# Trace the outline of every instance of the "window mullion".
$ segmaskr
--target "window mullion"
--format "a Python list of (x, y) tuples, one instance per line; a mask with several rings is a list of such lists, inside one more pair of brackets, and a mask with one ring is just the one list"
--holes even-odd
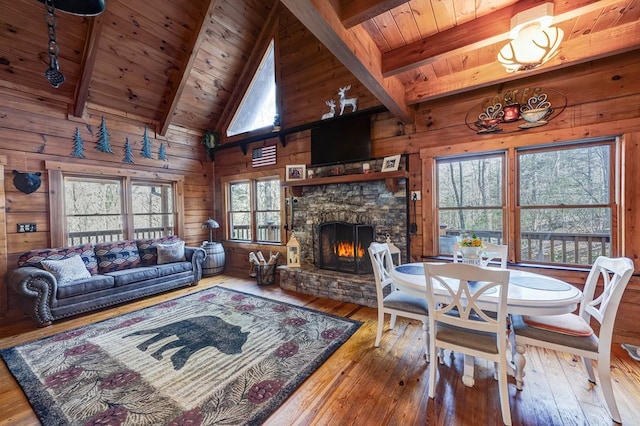
[(122, 192), (122, 211), (123, 219), (124, 235), (126, 239), (135, 239), (134, 233), (133, 206), (132, 185), (132, 181), (130, 177), (127, 176), (122, 178), (121, 184)]

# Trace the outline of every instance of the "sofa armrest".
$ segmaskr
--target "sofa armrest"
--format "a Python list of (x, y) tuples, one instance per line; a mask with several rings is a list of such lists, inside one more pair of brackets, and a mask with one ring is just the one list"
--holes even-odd
[(26, 314), (33, 318), (41, 327), (50, 325), (53, 320), (53, 318), (50, 308), (57, 294), (57, 280), (52, 274), (46, 271), (35, 267), (25, 266), (10, 271), (6, 276), (6, 281), (9, 287), (19, 296), (21, 305)]
[(206, 252), (203, 248), (195, 247), (185, 246), (185, 256), (188, 261), (191, 261), (194, 275), (194, 285), (198, 283), (202, 277), (202, 267), (204, 260), (206, 256)]

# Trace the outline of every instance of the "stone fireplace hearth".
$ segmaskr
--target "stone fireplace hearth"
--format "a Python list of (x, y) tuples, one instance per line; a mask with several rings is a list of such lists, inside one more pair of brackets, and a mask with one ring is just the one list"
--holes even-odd
[[(406, 178), (398, 178), (397, 191), (391, 191), (385, 183), (384, 174), (379, 173), (380, 179), (374, 180), (321, 184), (312, 183), (302, 186), (298, 196), (287, 200), (293, 211), (289, 223), (300, 243), (301, 268), (279, 267), (281, 288), (302, 293), (369, 306), (376, 307), (375, 283), (367, 250), (371, 241), (384, 242), (386, 234), (401, 251), (401, 259), (407, 259), (408, 235), (408, 211)], [(321, 232), (329, 225), (330, 235), (335, 231), (331, 228), (336, 224), (345, 225), (345, 229), (358, 230), (362, 227), (364, 234), (357, 239), (365, 253), (359, 260), (357, 254), (349, 260), (345, 259), (326, 261), (333, 251), (332, 237), (323, 244)], [(361, 162), (354, 166), (362, 170)], [(322, 175), (316, 171), (315, 176)]]

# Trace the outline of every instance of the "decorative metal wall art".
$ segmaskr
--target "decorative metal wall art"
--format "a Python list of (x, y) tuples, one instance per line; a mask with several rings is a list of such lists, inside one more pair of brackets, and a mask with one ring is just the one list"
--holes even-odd
[(13, 170), (14, 179), (13, 180), (14, 186), (23, 193), (28, 194), (35, 192), (39, 188), (41, 184), (41, 172), (32, 173), (26, 172), (18, 172), (17, 170)]
[(465, 125), (478, 134), (497, 133), (512, 133), (546, 125), (550, 121), (556, 117), (565, 109), (567, 102), (566, 97), (561, 93), (552, 89), (537, 88), (514, 89), (485, 99), (466, 114)]

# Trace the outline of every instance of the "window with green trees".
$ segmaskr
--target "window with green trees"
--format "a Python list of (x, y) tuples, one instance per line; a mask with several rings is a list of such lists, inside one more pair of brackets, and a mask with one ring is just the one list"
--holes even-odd
[(452, 254), (452, 243), (473, 232), (485, 241), (514, 246), (515, 262), (575, 265), (590, 265), (598, 255), (615, 255), (616, 216), (616, 140), (609, 140), (583, 141), (553, 146), (528, 147), (482, 155), (451, 157), (436, 159), (436, 215), (440, 228), (438, 253), (442, 255)]

